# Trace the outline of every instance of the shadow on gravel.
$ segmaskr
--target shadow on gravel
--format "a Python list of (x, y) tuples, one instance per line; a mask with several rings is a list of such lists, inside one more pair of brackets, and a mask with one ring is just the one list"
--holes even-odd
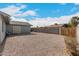
[(12, 35), (7, 35), (3, 41), (0, 45), (0, 56), (2, 56), (2, 53), (4, 49), (6, 43), (7, 37), (11, 37), (20, 36), (32, 35), (38, 35), (34, 33), (29, 33), (31, 34), (18, 34), (14, 35), (16, 34)]
[(21, 36), (32, 35), (38, 35), (35, 33), (31, 33), (27, 34), (18, 34), (6, 35), (9, 37)]
[(2, 56), (2, 53), (4, 49), (6, 41), (6, 37), (0, 45), (0, 56)]

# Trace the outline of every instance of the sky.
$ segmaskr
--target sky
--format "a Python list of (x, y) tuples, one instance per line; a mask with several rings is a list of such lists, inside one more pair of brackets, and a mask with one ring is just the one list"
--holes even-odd
[(0, 3), (0, 11), (4, 12), (10, 15), (11, 17), (11, 21), (15, 21), (28, 22), (34, 26), (34, 27), (39, 26), (39, 27), (43, 26), (47, 26), (51, 25), (55, 23), (61, 24), (68, 23), (70, 21), (71, 17), (76, 16), (78, 16), (79, 14), (79, 4), (77, 3)]

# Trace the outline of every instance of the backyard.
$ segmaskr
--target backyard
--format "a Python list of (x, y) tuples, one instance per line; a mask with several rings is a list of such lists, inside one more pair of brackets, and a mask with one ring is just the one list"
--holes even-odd
[(29, 35), (13, 35), (6, 38), (6, 40), (1, 48), (3, 49), (0, 51), (1, 53), (1, 55), (8, 56), (21, 56), (19, 55), (24, 56), (34, 56), (32, 55), (39, 56), (47, 56), (45, 55), (52, 56), (58, 56), (56, 55), (60, 56), (65, 55), (70, 55), (68, 54), (67, 54), (65, 50), (66, 48), (66, 46), (64, 40), (64, 36), (54, 34), (42, 33), (33, 32)]

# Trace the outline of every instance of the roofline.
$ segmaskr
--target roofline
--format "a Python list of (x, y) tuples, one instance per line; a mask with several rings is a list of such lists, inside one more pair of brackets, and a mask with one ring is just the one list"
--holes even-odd
[[(25, 26), (32, 26), (30, 23), (26, 22), (14, 21), (10, 21), (10, 25), (14, 25)], [(24, 24), (23, 25), (23, 23), (24, 23)]]
[(10, 16), (10, 15), (4, 12), (0, 11), (2, 13), (8, 16), (9, 18)]
[(1, 11), (0, 12), (1, 14), (0, 15), (4, 17), (2, 18), (6, 18), (4, 19), (3, 20), (8, 24), (9, 24), (10, 16), (9, 14), (8, 16), (8, 14)]
[(32, 25), (24, 25), (12, 24), (8, 24), (10, 25), (21, 26), (34, 26)]

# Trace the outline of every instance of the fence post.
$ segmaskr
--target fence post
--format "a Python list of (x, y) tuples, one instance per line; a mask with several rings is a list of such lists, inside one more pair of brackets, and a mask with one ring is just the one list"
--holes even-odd
[(76, 49), (77, 51), (77, 55), (79, 55), (79, 24), (76, 28), (76, 34), (77, 44)]
[(59, 27), (59, 35), (61, 35), (61, 27)]

